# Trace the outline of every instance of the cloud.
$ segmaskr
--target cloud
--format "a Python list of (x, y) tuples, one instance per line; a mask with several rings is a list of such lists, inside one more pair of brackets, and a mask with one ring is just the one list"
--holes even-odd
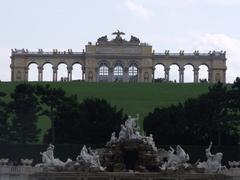
[(240, 58), (239, 60), (240, 54), (240, 39), (233, 38), (225, 34), (203, 34), (198, 40), (195, 46), (195, 47), (201, 51), (216, 50), (223, 50), (227, 51), (227, 75), (226, 73), (227, 78), (227, 82), (233, 82), (237, 76), (240, 76), (240, 70), (239, 72), (240, 66)]
[(150, 17), (152, 13), (151, 12), (150, 10), (146, 8), (141, 4), (134, 2), (136, 1), (131, 0), (127, 0), (126, 3), (127, 8), (131, 11), (134, 15), (146, 18)]
[(206, 3), (216, 4), (223, 5), (235, 5), (240, 4), (240, 1), (238, 0), (205, 0)]

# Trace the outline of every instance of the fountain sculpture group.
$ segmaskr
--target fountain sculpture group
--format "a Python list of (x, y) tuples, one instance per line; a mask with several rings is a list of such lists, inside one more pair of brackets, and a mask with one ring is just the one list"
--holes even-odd
[(192, 165), (188, 162), (190, 158), (189, 156), (180, 145), (177, 145), (175, 150), (170, 145), (170, 150), (166, 151), (162, 149), (158, 149), (155, 144), (152, 134), (148, 136), (141, 135), (137, 122), (139, 117), (134, 118), (129, 116), (125, 123), (121, 125), (121, 129), (118, 136), (113, 132), (110, 139), (106, 144), (106, 147), (100, 155), (96, 150), (92, 150), (90, 146), (88, 148), (84, 145), (80, 153), (75, 160), (68, 159), (65, 163), (59, 159), (54, 157), (54, 145), (50, 144), (45, 152), (39, 152), (42, 156), (42, 163), (35, 165), (39, 167), (55, 168), (59, 170), (67, 171), (74, 170), (88, 172), (108, 171), (113, 172), (124, 172), (129, 171), (148, 172), (172, 170), (177, 170), (180, 168), (196, 168), (203, 169), (207, 171), (220, 171), (226, 168), (221, 165), (223, 154), (221, 153), (211, 154), (212, 141), (206, 151), (206, 156), (207, 160), (203, 162), (198, 162), (194, 165)]
[[(40, 152), (42, 159), (42, 163), (36, 164), (35, 167), (45, 170), (53, 172), (81, 172), (86, 173), (93, 172), (91, 173), (102, 172), (136, 172), (146, 173), (153, 172), (157, 173), (164, 172), (176, 172), (179, 170), (185, 170), (187, 172), (200, 172), (199, 169), (203, 173), (218, 173), (227, 171), (227, 168), (221, 164), (223, 153), (211, 154), (212, 141), (209, 146), (205, 151), (207, 160), (203, 162), (198, 162), (192, 165), (193, 164), (188, 163), (190, 157), (179, 144), (175, 149), (170, 146), (170, 150), (158, 149), (155, 144), (152, 133), (148, 136), (141, 134), (138, 124), (138, 116), (135, 118), (129, 116), (125, 123), (121, 125), (121, 129), (119, 133), (113, 132), (109, 140), (106, 144), (106, 147), (100, 152), (84, 145), (81, 150), (80, 154), (78, 154), (75, 160), (68, 159), (65, 163), (59, 159), (54, 157), (54, 153), (55, 147), (51, 143), (45, 152)], [(22, 166), (30, 167), (33, 161), (32, 159), (21, 159)], [(235, 161), (229, 162), (229, 166), (232, 168), (240, 166), (240, 162)], [(6, 166), (8, 162), (8, 159), (0, 159), (0, 166)]]

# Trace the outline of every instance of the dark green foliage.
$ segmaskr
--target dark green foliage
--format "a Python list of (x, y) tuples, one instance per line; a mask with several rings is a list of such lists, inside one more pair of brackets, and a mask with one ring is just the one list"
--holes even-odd
[(8, 108), (10, 115), (11, 113), (10, 120), (11, 124), (10, 125), (10, 136), (9, 141), (12, 143), (34, 143), (38, 141), (38, 134), (40, 133), (40, 129), (38, 129), (36, 124), (38, 119), (38, 113), (40, 109), (39, 103), (37, 98), (35, 95), (35, 91), (34, 87), (28, 84), (19, 84), (18, 86), (17, 84), (15, 91), (11, 95), (12, 100), (9, 104)]
[[(56, 139), (56, 143), (66, 143), (97, 144), (102, 144), (109, 140), (110, 136), (113, 131), (119, 131), (120, 126), (126, 118), (123, 114), (122, 110), (117, 111), (116, 107), (112, 107), (106, 100), (96, 99), (86, 99), (80, 104), (78, 103), (77, 98), (73, 96), (65, 98), (64, 103), (60, 104), (56, 107), (55, 134)], [(51, 129), (45, 137), (45, 142), (51, 142)]]
[(49, 117), (51, 121), (51, 143), (55, 143), (55, 120), (59, 118), (56, 117), (57, 115), (56, 109), (62, 105), (65, 104), (66, 99), (65, 95), (65, 91), (64, 91), (60, 88), (51, 88), (50, 85), (43, 86), (39, 85), (37, 85), (35, 89), (36, 89), (36, 94), (40, 97), (41, 101), (41, 103), (46, 105), (48, 108), (43, 110), (42, 115), (45, 115)]
[(171, 106), (167, 108), (157, 108), (144, 119), (144, 129), (148, 134), (152, 133), (155, 137), (157, 144), (174, 144), (207, 145), (212, 140), (216, 144), (230, 145), (238, 143), (240, 119), (239, 113), (234, 112), (234, 107), (239, 107), (239, 95), (236, 91), (236, 85), (233, 86), (232, 90), (228, 90), (227, 87), (220, 83), (217, 84), (209, 88), (209, 92), (200, 96), (199, 98), (193, 99), (188, 99), (183, 105), (179, 104), (178, 106)]
[(7, 105), (5, 101), (1, 99), (3, 98), (2, 97), (6, 96), (6, 94), (1, 92), (0, 93), (0, 143), (6, 143), (8, 142), (9, 134), (9, 125), (8, 120)]

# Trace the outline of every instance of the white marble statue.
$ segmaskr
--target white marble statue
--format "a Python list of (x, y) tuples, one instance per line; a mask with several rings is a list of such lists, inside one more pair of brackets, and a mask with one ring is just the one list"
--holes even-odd
[(120, 131), (118, 140), (120, 141), (132, 139), (142, 139), (142, 135), (141, 137), (139, 130), (140, 129), (137, 123), (138, 119), (139, 119), (139, 115), (138, 114), (136, 118), (132, 118), (131, 116), (128, 116), (128, 118), (125, 122), (125, 123), (121, 125), (121, 129)]
[(145, 137), (145, 141), (144, 142), (150, 145), (154, 151), (157, 151), (157, 148), (154, 141), (153, 136), (151, 133), (150, 135)]
[(201, 162), (200, 161), (197, 165), (197, 168), (202, 168), (206, 170), (213, 171), (219, 171), (225, 168), (225, 167), (221, 165), (221, 161), (223, 156), (223, 153), (219, 152), (215, 154), (212, 154), (211, 151), (212, 146), (212, 142), (211, 141), (209, 147), (205, 150), (207, 159), (207, 161)]
[(116, 132), (113, 132), (111, 136), (110, 141), (108, 141), (106, 145), (109, 146), (117, 142), (118, 140), (118, 138), (116, 136)]
[(77, 156), (76, 161), (81, 165), (83, 169), (87, 169), (91, 171), (104, 171), (105, 169), (106, 168), (102, 167), (99, 159), (99, 155), (98, 155), (97, 151), (93, 151), (90, 147), (87, 149), (86, 145), (84, 145), (80, 153), (81, 154)]
[(127, 129), (125, 126), (126, 125), (121, 124), (121, 131), (120, 129), (118, 140), (121, 141), (126, 140), (128, 138), (128, 134)]
[(180, 167), (185, 167), (185, 168), (189, 166), (187, 162), (189, 159), (189, 155), (182, 149), (180, 145), (177, 145), (176, 148), (176, 153), (175, 151), (170, 145), (170, 149), (167, 162), (165, 162), (161, 167), (160, 166), (161, 170), (172, 169), (170, 170), (175, 170), (179, 168)]
[(49, 144), (49, 146), (45, 152), (40, 152), (40, 155), (42, 155), (42, 164), (38, 164), (37, 166), (52, 167), (64, 167), (67, 163), (71, 162), (71, 159), (69, 159), (65, 162), (63, 162), (59, 159), (58, 158), (54, 158), (54, 150), (55, 146), (51, 144)]
[(134, 117), (133, 119), (131, 116), (128, 116), (128, 118), (125, 122), (125, 126), (127, 130), (127, 134), (129, 139), (131, 139), (132, 136), (133, 138), (133, 136), (136, 131), (136, 127), (137, 125)]

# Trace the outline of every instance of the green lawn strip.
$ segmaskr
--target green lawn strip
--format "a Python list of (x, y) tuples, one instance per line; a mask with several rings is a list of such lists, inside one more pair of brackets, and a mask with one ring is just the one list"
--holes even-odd
[[(53, 83), (45, 82), (40, 83), (34, 82), (30, 82), (33, 84), (49, 84), (53, 87), (60, 87), (66, 91), (67, 95), (72, 95), (76, 94), (80, 102), (84, 99), (88, 97), (93, 97), (106, 99), (112, 105), (116, 106), (118, 109), (123, 108), (126, 114), (134, 116), (138, 113), (140, 116), (140, 124), (142, 124), (143, 119), (149, 112), (153, 111), (155, 107), (164, 107), (181, 102), (183, 102), (188, 98), (192, 97), (196, 97), (203, 93), (207, 92), (209, 84), (199, 84), (187, 83), (183, 84), (173, 83), (100, 83), (78, 82), (51, 82)], [(18, 83), (14, 82), (0, 82), (0, 91), (7, 93), (8, 95), (6, 98), (9, 102), (10, 98), (10, 94)], [(42, 130), (40, 137), (41, 137), (41, 141), (43, 135), (50, 126), (50, 120), (44, 116), (40, 116), (39, 119), (38, 125)]]

